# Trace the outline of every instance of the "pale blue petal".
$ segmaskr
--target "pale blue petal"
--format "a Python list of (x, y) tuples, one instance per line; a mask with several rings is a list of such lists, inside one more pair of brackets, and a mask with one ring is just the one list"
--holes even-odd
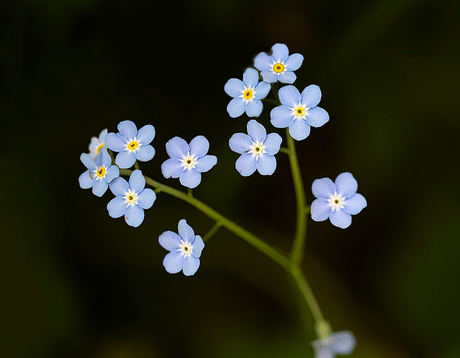
[(280, 101), (283, 105), (285, 105), (289, 107), (294, 107), (300, 103), (301, 99), (301, 95), (297, 88), (296, 87), (291, 85), (288, 85), (281, 88), (278, 93)]
[(106, 167), (106, 168), (110, 166), (112, 162), (112, 160), (109, 154), (108, 153), (106, 148), (102, 148), (98, 155), (96, 157), (95, 162), (98, 168), (99, 167)]
[(179, 160), (175, 158), (176, 159), (169, 159), (162, 163), (161, 168), (162, 173), (163, 175), (166, 179), (173, 178), (178, 178), (182, 172), (183, 172), (184, 168)]
[(260, 156), (258, 161), (257, 159), (256, 163), (256, 167), (260, 174), (263, 175), (272, 175), (276, 169), (277, 164), (276, 159), (274, 156), (264, 154), (264, 155)]
[(230, 138), (229, 142), (229, 146), (231, 150), (237, 153), (241, 154), (249, 150), (250, 150), (251, 142), (251, 138), (249, 135), (242, 133), (236, 133)]
[(309, 109), (306, 114), (306, 120), (308, 124), (314, 127), (320, 127), (329, 121), (329, 115), (327, 111), (320, 107), (315, 107)]
[(108, 187), (108, 185), (106, 181), (104, 180), (95, 180), (94, 185), (93, 183), (92, 193), (97, 196), (100, 197), (107, 191)]
[(329, 178), (320, 178), (322, 179), (317, 179), (313, 181), (312, 186), (312, 191), (313, 195), (317, 198), (321, 198), (328, 199), (336, 192), (337, 188), (333, 181)]
[(118, 177), (114, 179), (113, 179), (109, 185), (109, 187), (113, 194), (117, 196), (124, 196), (126, 192), (127, 192), (129, 187), (128, 183), (124, 178)]
[(301, 94), (302, 100), (302, 104), (306, 107), (313, 107), (317, 106), (321, 99), (322, 94), (320, 89), (319, 86), (313, 84), (308, 86), (303, 90)]
[(163, 265), (168, 273), (174, 274), (179, 272), (182, 270), (183, 264), (183, 257), (180, 253), (175, 251), (172, 251), (166, 255), (163, 261)]
[(278, 78), (280, 82), (286, 84), (290, 84), (294, 83), (297, 77), (295, 73), (290, 71), (284, 71), (278, 75)]
[(294, 118), (294, 116), (291, 109), (284, 105), (273, 108), (270, 113), (271, 121), (272, 125), (277, 128), (284, 128), (288, 127), (291, 122)]
[(135, 156), (139, 161), (146, 162), (150, 160), (154, 157), (155, 153), (155, 149), (150, 145), (143, 145), (135, 152)]
[(137, 204), (143, 209), (148, 209), (152, 207), (156, 199), (156, 195), (154, 191), (152, 189), (148, 188), (146, 189), (145, 189), (138, 195), (138, 199)]
[(177, 250), (180, 246), (180, 239), (181, 239), (179, 235), (172, 231), (164, 231), (159, 237), (159, 242), (162, 247), (169, 251)]
[(241, 116), (246, 110), (246, 105), (245, 101), (241, 98), (235, 98), (231, 100), (227, 106), (227, 112), (229, 113), (230, 117), (235, 118)]
[(139, 142), (140, 143), (145, 146), (146, 145), (151, 143), (155, 136), (155, 128), (151, 125), (144, 125), (138, 132), (136, 138)]
[(261, 99), (265, 98), (268, 94), (271, 88), (271, 86), (268, 82), (262, 81), (256, 86), (254, 90), (254, 94), (255, 98), (260, 99)]
[(183, 271), (184, 275), (189, 276), (191, 276), (195, 274), (198, 269), (200, 265), (200, 261), (199, 259), (192, 256), (188, 256), (184, 258), (183, 263)]
[(195, 165), (195, 169), (199, 172), (203, 173), (208, 171), (214, 166), (217, 164), (217, 157), (212, 155), (208, 155), (198, 160)]
[(265, 70), (267, 71), (262, 71), (261, 74), (263, 76), (263, 80), (266, 82), (271, 83), (277, 82), (278, 81), (278, 77), (277, 73), (274, 72), (270, 70)]
[(264, 126), (256, 121), (257, 120), (250, 120), (247, 124), (247, 130), (248, 134), (252, 139), (255, 142), (263, 142), (266, 138), (266, 130)]
[(356, 180), (351, 173), (347, 172), (346, 172), (339, 174), (335, 180), (335, 183), (337, 187), (337, 193), (347, 198), (349, 198), (356, 194), (358, 186), (358, 184)]
[(244, 86), (242, 81), (238, 79), (234, 78), (228, 80), (224, 87), (224, 91), (230, 96), (232, 97), (236, 97), (240, 96), (243, 92), (244, 90)]
[(292, 54), (285, 63), (285, 68), (289, 71), (294, 71), (298, 69), (302, 64), (304, 59), (303, 55), (296, 53), (294, 54)]
[(90, 177), (89, 172), (89, 170), (81, 174), (78, 180), (79, 180), (79, 184), (82, 189), (88, 189), (92, 187), (94, 183), (95, 179)]
[(201, 173), (193, 169), (187, 169), (180, 174), (179, 179), (180, 183), (184, 186), (189, 188), (192, 189), (196, 187), (200, 184), (201, 180)]
[(321, 198), (314, 200), (311, 205), (311, 216), (313, 220), (319, 222), (327, 220), (329, 217), (331, 212), (331, 208), (329, 204), (325, 199)]
[(105, 146), (111, 150), (115, 152), (119, 152), (123, 151), (126, 147), (126, 139), (122, 138), (119, 134), (112, 133), (108, 133), (106, 137), (106, 139)]
[(127, 120), (120, 122), (117, 127), (121, 135), (127, 140), (133, 140), (137, 133), (137, 128), (135, 124), (131, 121), (130, 120)]
[(260, 52), (254, 59), (254, 67), (255, 67), (262, 72), (270, 70), (272, 66), (273, 61), (272, 57), (263, 52)]
[(288, 47), (284, 44), (276, 43), (278, 44), (273, 45), (272, 48), (273, 53), (272, 56), (276, 63), (277, 62), (282, 62), (287, 60), (289, 56), (289, 52)]
[(95, 162), (88, 154), (84, 153), (82, 153), (80, 157), (81, 162), (90, 170), (96, 170), (96, 166)]
[(315, 352), (315, 358), (334, 358), (336, 357), (334, 353), (328, 348), (330, 347), (324, 347), (317, 349)]
[(100, 132), (99, 137), (99, 142), (101, 143), (105, 143), (105, 139), (108, 132), (108, 129), (104, 129)]
[(168, 141), (166, 144), (166, 150), (168, 155), (172, 158), (177, 158), (181, 159), (189, 153), (190, 149), (189, 145), (188, 144), (185, 140), (181, 138), (176, 136)]
[(195, 234), (193, 228), (189, 225), (187, 223), (185, 219), (181, 219), (178, 224), (178, 232), (180, 237), (184, 240), (189, 242), (193, 242), (194, 239), (195, 241)]
[(136, 158), (133, 152), (125, 150), (118, 154), (115, 160), (116, 164), (121, 168), (125, 168), (124, 169), (132, 167), (136, 161)]
[(329, 336), (334, 341), (329, 348), (335, 353), (342, 355), (347, 355), (352, 353), (356, 345), (356, 339), (351, 331), (342, 331), (340, 332), (334, 333)]
[(119, 169), (117, 166), (113, 165), (111, 165), (111, 166), (107, 168), (106, 174), (104, 180), (107, 182), (105, 183), (110, 183), (113, 179), (119, 176)]
[(289, 132), (292, 137), (296, 140), (298, 141), (303, 140), (309, 136), (311, 128), (309, 124), (306, 121), (302, 119), (292, 120), (289, 126)]
[(257, 99), (252, 99), (246, 106), (246, 113), (248, 117), (259, 117), (262, 112), (263, 108), (263, 105), (261, 100)]
[(367, 202), (365, 198), (360, 194), (356, 194), (350, 198), (345, 200), (344, 206), (344, 210), (349, 214), (355, 215), (359, 213), (363, 209), (367, 206)]
[(256, 86), (259, 81), (259, 75), (257, 70), (250, 68), (248, 68), (243, 74), (243, 82), (245, 86), (251, 88), (255, 86)]
[(145, 179), (141, 171), (139, 170), (134, 170), (131, 174), (129, 180), (129, 185), (130, 189), (137, 193), (141, 192), (144, 189), (145, 185)]
[(190, 153), (192, 156), (200, 158), (206, 155), (209, 149), (209, 141), (203, 135), (199, 135), (192, 139), (189, 145), (190, 149)]
[(205, 246), (203, 239), (198, 235), (196, 235), (193, 244), (193, 249), (192, 256), (199, 258), (201, 255), (202, 251)]
[(268, 155), (274, 155), (278, 153), (282, 142), (282, 138), (279, 134), (275, 133), (272, 133), (268, 134), (263, 144)]
[(236, 168), (239, 173), (243, 176), (249, 176), (253, 174), (255, 172), (256, 168), (256, 161), (252, 154), (243, 154), (237, 159), (236, 164)]
[(330, 215), (330, 220), (333, 225), (340, 228), (344, 229), (350, 226), (351, 224), (352, 219), (351, 215), (346, 213), (344, 210), (338, 209), (339, 210), (332, 211)]
[(109, 215), (113, 218), (118, 218), (124, 215), (126, 208), (126, 203), (124, 199), (118, 196), (114, 198), (107, 204), (107, 208)]
[(136, 205), (131, 205), (126, 208), (125, 213), (125, 220), (127, 224), (133, 227), (138, 227), (143, 221), (145, 216), (144, 211), (140, 206)]

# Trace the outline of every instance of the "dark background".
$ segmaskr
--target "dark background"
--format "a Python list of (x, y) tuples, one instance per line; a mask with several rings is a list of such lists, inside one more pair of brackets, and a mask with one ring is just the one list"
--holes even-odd
[[(233, 167), (238, 156), (227, 147), (232, 133), (245, 131), (247, 116), (231, 120), (225, 109), (230, 98), (222, 90), (228, 78), (240, 78), (254, 56), (279, 41), (288, 45), (291, 52), (305, 55), (295, 84), (300, 90), (313, 82), (323, 89), (322, 107), (329, 112), (331, 120), (297, 145), (309, 203), (311, 181), (325, 176), (333, 178), (345, 170), (353, 173), (369, 205), (346, 231), (310, 220), (304, 269), (324, 312), (335, 330), (351, 329), (359, 341), (353, 357), (460, 357), (459, 261), (459, 100), (459, 2), (445, 0), (255, 1), (230, 0), (168, 1), (47, 0), (0, 2), (0, 111), (3, 148), (0, 158), (2, 187), (0, 269), (0, 357), (138, 358), (163, 357), (313, 357), (310, 341), (315, 339), (310, 314), (298, 306), (285, 272), (242, 240), (222, 229), (206, 244), (198, 273), (193, 277), (166, 274), (161, 262), (166, 252), (157, 242), (163, 230), (176, 230), (178, 221), (184, 217), (200, 236), (206, 234), (213, 221), (180, 201), (161, 193), (139, 228), (128, 227), (123, 220), (109, 218), (106, 208), (111, 192), (99, 198), (79, 188), (77, 178), (85, 169), (78, 157), (88, 149), (89, 140), (104, 128), (114, 132), (119, 121), (130, 118), (139, 128), (147, 123), (156, 127), (156, 158), (141, 167), (146, 174), (163, 182), (159, 166), (167, 157), (163, 143), (177, 135), (189, 141), (198, 134), (206, 135), (211, 144), (210, 154), (218, 155), (218, 165), (204, 176), (194, 195), (284, 250), (289, 250), (295, 221), (295, 204), (287, 157), (279, 153), (277, 170), (272, 177), (241, 177)], [(271, 131), (285, 133), (270, 126), (268, 104), (259, 120)], [(166, 183), (180, 189), (177, 180)]]

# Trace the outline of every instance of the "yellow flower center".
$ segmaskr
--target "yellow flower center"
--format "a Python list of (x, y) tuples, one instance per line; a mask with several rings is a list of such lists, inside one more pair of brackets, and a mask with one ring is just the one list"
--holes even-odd
[(130, 189), (128, 189), (128, 190), (125, 194), (124, 198), (126, 203), (130, 206), (137, 204), (138, 198), (138, 197), (137, 193)]
[(104, 143), (102, 143), (97, 147), (96, 152), (96, 154), (99, 154), (100, 150), (104, 147)]
[(136, 151), (139, 147), (139, 143), (138, 141), (134, 139), (135, 140), (130, 141), (127, 145), (127, 149), (130, 151)]
[(282, 73), (284, 71), (285, 67), (282, 63), (275, 63), (273, 66), (273, 71), (276, 73)]
[(101, 167), (99, 168), (95, 171), (98, 178), (96, 179), (101, 179), (105, 177), (106, 172), (106, 168), (105, 167)]
[(300, 104), (292, 108), (291, 107), (293, 115), (299, 119), (305, 118), (309, 109)]
[(254, 93), (253, 90), (248, 88), (248, 89), (245, 90), (243, 94), (244, 98), (244, 99), (249, 100), (253, 97)]

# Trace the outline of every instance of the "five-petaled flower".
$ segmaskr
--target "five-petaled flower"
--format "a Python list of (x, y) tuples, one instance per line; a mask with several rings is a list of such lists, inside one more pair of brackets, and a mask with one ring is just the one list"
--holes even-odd
[(117, 218), (124, 215), (127, 224), (134, 227), (138, 227), (144, 220), (144, 209), (149, 209), (153, 204), (156, 198), (155, 192), (150, 188), (145, 189), (145, 179), (140, 170), (133, 170), (129, 179), (129, 183), (124, 179), (120, 177), (114, 179), (109, 185), (110, 189), (115, 196), (108, 204), (107, 207), (109, 214), (112, 218)]
[(108, 132), (108, 129), (104, 129), (100, 132), (99, 137), (93, 136), (91, 139), (89, 146), (89, 156), (94, 159), (98, 155), (100, 151), (105, 145), (105, 138)]
[(356, 180), (351, 173), (345, 172), (337, 176), (335, 183), (329, 178), (315, 179), (312, 185), (312, 190), (313, 194), (316, 198), (311, 205), (311, 216), (314, 221), (324, 221), (329, 218), (332, 224), (340, 228), (344, 229), (350, 226), (352, 220), (351, 215), (357, 214), (368, 205), (363, 195), (357, 193), (357, 189), (358, 185)]
[(151, 160), (155, 154), (155, 149), (150, 144), (155, 135), (155, 128), (151, 125), (146, 125), (138, 131), (136, 126), (132, 121), (126, 120), (119, 123), (118, 126), (119, 133), (108, 133), (105, 140), (106, 142), (106, 146), (111, 150), (119, 153), (116, 158), (115, 163), (121, 168), (130, 168), (138, 160), (144, 162)]
[(336, 354), (341, 355), (348, 355), (352, 353), (356, 345), (356, 339), (351, 331), (339, 331), (331, 334), (326, 338), (313, 341), (312, 345), (315, 351), (315, 358), (334, 358)]
[(193, 138), (189, 145), (184, 139), (178, 137), (174, 137), (166, 143), (166, 150), (170, 158), (165, 161), (161, 166), (161, 171), (165, 178), (179, 178), (180, 183), (184, 186), (192, 189), (198, 186), (201, 181), (201, 173), (209, 171), (217, 162), (217, 157), (213, 155), (207, 155), (209, 148), (209, 142), (204, 136), (200, 135)]
[(92, 193), (100, 198), (106, 191), (110, 182), (119, 176), (119, 168), (112, 164), (111, 158), (106, 148), (102, 148), (94, 160), (89, 154), (83, 153), (81, 154), (80, 159), (84, 165), (89, 169), (79, 176), (79, 183), (81, 188), (86, 189), (92, 188)]
[(228, 80), (224, 87), (226, 93), (233, 98), (229, 103), (227, 107), (227, 111), (232, 119), (240, 116), (245, 112), (250, 117), (257, 117), (261, 114), (263, 107), (261, 99), (265, 98), (270, 91), (271, 85), (265, 81), (259, 82), (259, 75), (256, 69), (248, 68), (243, 75), (243, 81), (233, 78)]
[(272, 46), (272, 54), (268, 55), (262, 52), (257, 55), (254, 60), (254, 66), (260, 71), (264, 81), (271, 83), (279, 81), (286, 84), (291, 84), (296, 80), (296, 76), (293, 71), (297, 70), (302, 64), (304, 57), (300, 54), (296, 53), (289, 56), (289, 51), (287, 45), (278, 43)]
[(282, 140), (281, 136), (276, 133), (267, 134), (264, 126), (259, 123), (255, 120), (250, 120), (247, 125), (247, 130), (248, 134), (240, 133), (234, 134), (229, 141), (230, 150), (242, 155), (236, 160), (236, 170), (243, 176), (249, 176), (257, 170), (261, 175), (272, 175), (276, 168), (277, 164), (275, 156), (279, 151)]
[(289, 127), (289, 132), (292, 137), (299, 141), (304, 139), (310, 134), (310, 126), (319, 127), (325, 124), (329, 119), (328, 113), (322, 108), (317, 106), (321, 98), (321, 93), (320, 88), (316, 85), (311, 85), (307, 87), (300, 93), (296, 87), (290, 85), (280, 88), (278, 93), (280, 101), (283, 105), (273, 108), (270, 114), (271, 118), (271, 123), (277, 128), (284, 128)]
[(164, 231), (159, 237), (159, 242), (161, 246), (170, 252), (164, 257), (163, 264), (167, 272), (174, 274), (183, 271), (184, 275), (189, 276), (194, 275), (198, 269), (200, 264), (200, 259), (201, 253), (205, 245), (201, 237), (195, 234), (193, 230), (187, 223), (185, 219), (179, 220), (178, 229), (179, 235), (171, 231)]

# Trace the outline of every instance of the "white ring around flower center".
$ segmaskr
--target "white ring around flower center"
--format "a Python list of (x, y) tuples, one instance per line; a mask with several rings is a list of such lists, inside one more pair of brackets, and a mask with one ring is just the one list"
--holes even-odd
[(190, 256), (193, 252), (193, 247), (191, 243), (187, 241), (181, 240), (178, 251), (184, 256)]
[(106, 175), (106, 170), (107, 168), (103, 166), (99, 167), (97, 167), (94, 171), (93, 169), (94, 175), (94, 176), (96, 179), (97, 180), (102, 180)]
[(250, 151), (253, 155), (254, 156), (258, 157), (265, 153), (266, 153), (265, 147), (263, 144), (263, 142), (257, 142), (251, 141)]
[(307, 113), (310, 108), (311, 107), (306, 107), (299, 103), (299, 104), (291, 108), (293, 116), (298, 119), (306, 119), (306, 117)]
[(137, 139), (135, 136), (133, 139), (127, 141), (126, 144), (126, 150), (130, 151), (135, 153), (142, 145)]
[(332, 212), (333, 211), (341, 209), (344, 209), (344, 205), (346, 200), (346, 198), (336, 192), (332, 195), (331, 195), (329, 199), (326, 200), (329, 202), (329, 206), (332, 208)]
[(256, 92), (254, 91), (254, 87), (249, 87), (243, 86), (243, 88), (244, 88), (240, 97), (241, 98), (246, 102), (246, 104), (251, 101), (254, 97)]
[(271, 67), (271, 70), (277, 74), (278, 75), (279, 75), (285, 71), (286, 71), (286, 66), (284, 65), (284, 61), (277, 61), (279, 62), (273, 61), (273, 63)]
[(184, 170), (186, 169), (191, 170), (189, 169), (195, 168), (196, 162), (197, 164), (197, 158), (193, 156), (188, 153), (188, 154), (181, 159), (181, 164), (184, 168)]
[(129, 188), (127, 192), (125, 192), (125, 196), (123, 198), (128, 205), (128, 206), (132, 206), (138, 203), (138, 194), (134, 191), (130, 189)]

